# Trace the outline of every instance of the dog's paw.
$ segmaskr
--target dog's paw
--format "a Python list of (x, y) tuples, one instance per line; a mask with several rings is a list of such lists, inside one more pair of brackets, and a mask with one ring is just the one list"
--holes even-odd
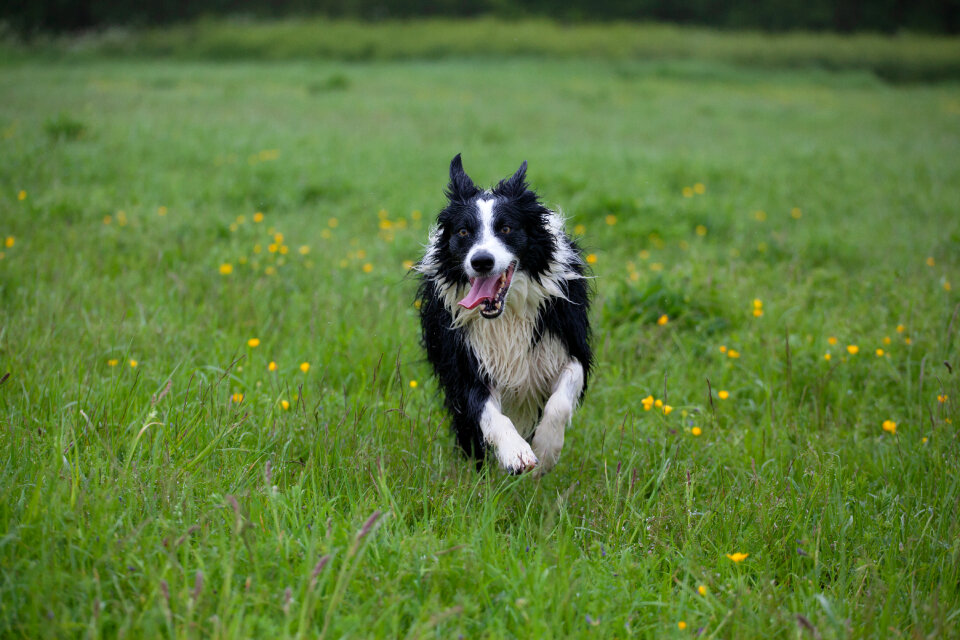
[(555, 438), (539, 437), (535, 436), (532, 443), (532, 449), (539, 462), (537, 467), (534, 472), (535, 476), (539, 477), (550, 471), (557, 463), (560, 457), (563, 445), (563, 435), (561, 431), (559, 439)]
[(517, 434), (510, 438), (497, 449), (497, 456), (501, 466), (509, 473), (516, 475), (525, 473), (536, 468), (539, 462), (537, 457), (528, 443)]

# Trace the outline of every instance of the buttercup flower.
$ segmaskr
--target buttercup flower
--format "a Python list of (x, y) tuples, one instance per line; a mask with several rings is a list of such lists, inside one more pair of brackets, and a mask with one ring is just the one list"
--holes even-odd
[(718, 391), (718, 398), (722, 400), (725, 400), (729, 398), (729, 392), (725, 390), (722, 390)]
[(686, 622), (681, 620), (677, 623), (679, 631), (680, 630), (685, 630), (687, 626)]
[(114, 367), (118, 365), (119, 361), (118, 359), (108, 359), (107, 363), (109, 367)]
[(228, 263), (222, 263), (219, 268), (219, 273), (222, 275), (228, 275), (232, 273), (233, 269), (232, 264)]
[(416, 388), (418, 387), (418, 383), (417, 380), (413, 379), (409, 381), (409, 384), (410, 388)]
[(704, 184), (699, 182), (694, 184), (693, 189), (696, 194), (701, 194), (705, 193), (705, 189), (706, 189)]
[(605, 217), (605, 223), (610, 226), (614, 226), (617, 222), (617, 218), (614, 214), (610, 214)]
[(238, 404), (242, 402), (244, 398), (244, 394), (238, 392), (231, 395), (231, 401)]
[(663, 314), (658, 318), (657, 323), (658, 325), (662, 326), (667, 324), (669, 320), (669, 318), (667, 314)]
[(696, 437), (700, 436), (702, 433), (702, 429), (699, 427), (694, 426), (691, 430), (691, 434)]
[(275, 361), (271, 361), (268, 365), (268, 370), (272, 372), (272, 371), (276, 371), (278, 367), (277, 363)]
[(856, 355), (859, 351), (859, 347), (856, 345), (848, 345), (847, 347), (847, 351), (852, 355)]
[(597, 257), (595, 254), (591, 253), (586, 256), (586, 262), (591, 265), (596, 263), (597, 261)]
[(726, 554), (726, 557), (736, 563), (741, 562), (749, 556), (749, 553), (736, 552), (732, 554)]
[(644, 410), (649, 411), (653, 407), (654, 403), (654, 399), (652, 395), (649, 395), (641, 400)]
[(300, 364), (300, 367), (301, 371), (305, 373), (309, 371), (310, 367), (310, 365), (308, 362), (304, 362)]
[(281, 400), (280, 404), (283, 410), (289, 410), (290, 406), (290, 405), (289, 401), (285, 400)]
[(261, 341), (257, 338), (252, 338), (247, 341), (248, 346), (252, 348), (259, 346), (260, 342)]
[(702, 596), (704, 596), (707, 594), (708, 590), (706, 586), (701, 584), (702, 585), (699, 585), (697, 589), (698, 593)]
[(802, 212), (800, 208), (795, 207), (791, 209), (791, 216), (795, 219), (800, 219), (802, 216)]
[(727, 351), (727, 354), (730, 359), (731, 358), (736, 359), (740, 357), (740, 353), (735, 350), (731, 349)]
[(672, 406), (664, 404), (662, 408), (664, 415), (668, 415), (672, 412), (673, 408)]
[(263, 221), (265, 215), (261, 212), (256, 212), (253, 216), (253, 220), (255, 223), (259, 223)]
[(828, 338), (828, 342), (831, 346), (835, 346), (837, 344), (838, 340), (836, 337), (832, 336)]
[(883, 430), (888, 432), (892, 434), (892, 435), (896, 435), (897, 424), (893, 421), (888, 419), (883, 422), (882, 425)]
[(138, 365), (138, 361), (133, 359), (130, 359), (129, 362), (129, 366), (132, 368), (136, 368)]

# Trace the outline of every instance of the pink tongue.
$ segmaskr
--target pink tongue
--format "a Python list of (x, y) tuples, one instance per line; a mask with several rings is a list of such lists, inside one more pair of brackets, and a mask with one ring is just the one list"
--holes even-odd
[(473, 309), (485, 300), (493, 299), (497, 292), (500, 275), (482, 278), (478, 277), (473, 280), (471, 288), (466, 297), (457, 304), (468, 309)]

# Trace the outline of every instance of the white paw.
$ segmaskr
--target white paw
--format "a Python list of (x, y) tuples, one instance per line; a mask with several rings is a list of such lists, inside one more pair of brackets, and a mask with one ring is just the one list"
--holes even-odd
[(538, 464), (538, 459), (530, 446), (519, 434), (514, 433), (505, 437), (496, 450), (498, 459), (502, 467), (511, 474), (520, 474), (534, 469)]
[(561, 431), (558, 438), (551, 436), (541, 436), (539, 429), (533, 440), (532, 445), (533, 452), (540, 462), (534, 474), (539, 477), (551, 470), (559, 460), (562, 451), (563, 443), (563, 434)]

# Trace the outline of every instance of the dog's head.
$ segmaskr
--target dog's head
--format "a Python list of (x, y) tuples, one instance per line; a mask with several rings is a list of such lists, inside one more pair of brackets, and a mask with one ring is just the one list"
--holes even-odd
[(427, 258), (436, 266), (436, 273), (451, 285), (470, 285), (467, 294), (457, 303), (466, 309), (479, 308), (480, 316), (489, 319), (497, 318), (504, 311), (511, 287), (518, 278), (532, 278), (536, 280), (548, 270), (556, 244), (550, 225), (551, 212), (541, 204), (538, 197), (526, 184), (526, 162), (510, 177), (502, 180), (491, 190), (480, 190), (465, 172), (459, 154), (451, 161), (449, 182), (446, 192), (448, 203), (438, 216), (438, 228), (432, 236)]

